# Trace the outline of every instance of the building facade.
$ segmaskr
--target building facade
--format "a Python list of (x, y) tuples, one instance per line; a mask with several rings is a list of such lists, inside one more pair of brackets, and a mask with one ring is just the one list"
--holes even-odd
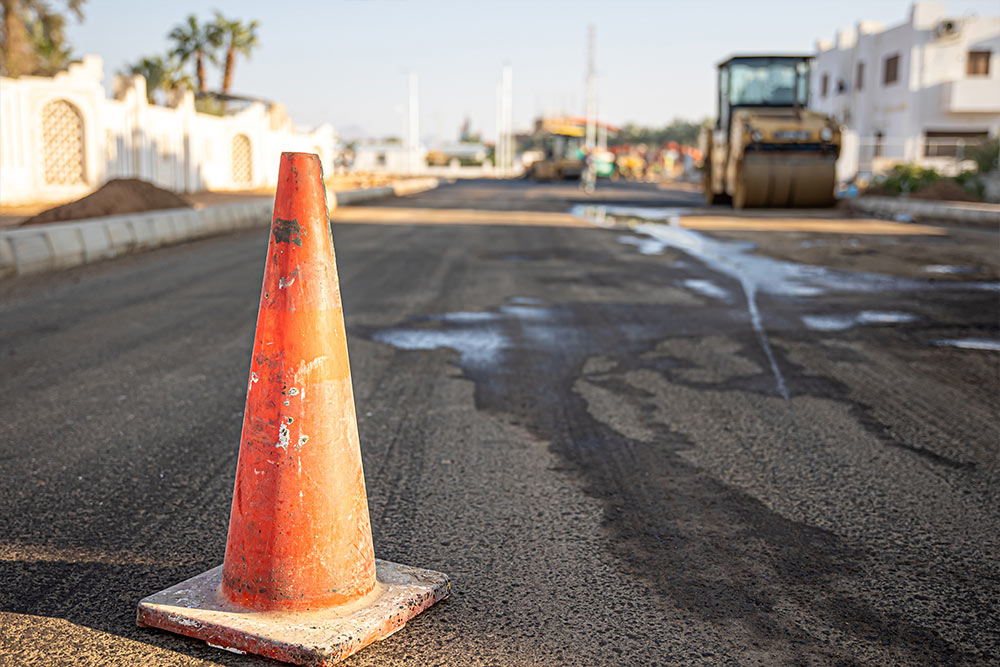
[(0, 77), (0, 204), (69, 200), (87, 194), (112, 178), (138, 178), (177, 192), (208, 190), (249, 190), (276, 185), (280, 151), (302, 151), (318, 153), (328, 173), (332, 173), (336, 137), (332, 127), (326, 124), (310, 132), (297, 131), (280, 105), (254, 102), (221, 116), (196, 112), (193, 93), (186, 91), (165, 107), (147, 101), (145, 80), (141, 76), (116, 77), (114, 98), (108, 98), (102, 84), (103, 66), (100, 57), (88, 56), (55, 77)]
[(941, 2), (918, 2), (913, 4), (908, 22), (886, 29), (876, 23), (862, 21), (852, 28), (839, 30), (835, 42), (818, 42), (811, 84), (810, 106), (835, 118), (844, 126), (842, 154), (838, 164), (838, 178), (842, 183), (880, 173), (898, 163), (916, 163), (952, 174), (970, 165), (963, 160), (965, 147), (1000, 132), (1000, 17), (948, 17)]
[(426, 166), (427, 149), (421, 145), (413, 149), (407, 143), (379, 141), (375, 142), (358, 142), (354, 147), (354, 160), (351, 168), (356, 171), (365, 172), (399, 174), (424, 173)]

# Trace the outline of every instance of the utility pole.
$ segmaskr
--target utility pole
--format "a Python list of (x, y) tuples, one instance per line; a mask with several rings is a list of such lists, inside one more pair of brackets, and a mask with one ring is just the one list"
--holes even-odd
[(410, 71), (409, 76), (409, 96), (408, 113), (409, 119), (407, 137), (407, 147), (408, 169), (411, 174), (421, 171), (420, 166), (419, 109), (418, 82), (417, 73)]
[(597, 104), (597, 98), (595, 64), (595, 50), (596, 32), (595, 27), (592, 23), (588, 28), (587, 65), (586, 85), (587, 89), (586, 114), (586, 124), (585, 147), (589, 150), (593, 150), (596, 144)]
[(502, 74), (502, 104), (503, 126), (504, 131), (503, 138), (504, 149), (503, 152), (503, 176), (509, 176), (512, 168), (513, 160), (512, 106), (512, 68), (509, 64), (504, 66)]
[(500, 169), (503, 157), (503, 118), (502, 95), (502, 82), (498, 81), (496, 85), (496, 93), (495, 108), (496, 114), (496, 138), (494, 148), (494, 174), (498, 176), (501, 175)]
[(513, 160), (512, 107), (512, 69), (510, 65), (504, 65), (501, 78), (496, 87), (496, 117), (497, 135), (495, 147), (495, 175), (502, 177), (509, 176)]

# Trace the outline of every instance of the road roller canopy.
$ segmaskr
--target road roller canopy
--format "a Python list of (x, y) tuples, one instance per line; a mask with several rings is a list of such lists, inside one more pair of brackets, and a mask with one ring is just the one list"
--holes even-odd
[(803, 108), (808, 106), (809, 78), (811, 56), (806, 55), (796, 56), (733, 56), (719, 65), (718, 93), (719, 116), (725, 125), (732, 107), (796, 107)]

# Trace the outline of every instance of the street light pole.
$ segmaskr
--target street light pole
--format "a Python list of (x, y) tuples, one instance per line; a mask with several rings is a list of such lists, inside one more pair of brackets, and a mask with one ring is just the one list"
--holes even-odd
[(504, 66), (502, 76), (502, 105), (503, 127), (503, 142), (504, 146), (503, 157), (503, 176), (510, 176), (513, 160), (512, 113), (512, 68), (509, 64)]
[(419, 172), (419, 165), (420, 140), (419, 135), (419, 109), (418, 80), (416, 72), (410, 72), (409, 77), (409, 118), (407, 138), (408, 169), (411, 174)]
[(494, 149), (494, 174), (499, 177), (502, 173), (501, 168), (503, 157), (503, 135), (504, 137), (503, 126), (502, 93), (502, 82), (498, 81), (496, 85), (496, 137)]
[(596, 144), (596, 130), (597, 98), (595, 64), (595, 49), (596, 33), (595, 26), (591, 24), (588, 28), (587, 69), (586, 83), (587, 89), (586, 116), (586, 126), (585, 145), (588, 151), (593, 150)]

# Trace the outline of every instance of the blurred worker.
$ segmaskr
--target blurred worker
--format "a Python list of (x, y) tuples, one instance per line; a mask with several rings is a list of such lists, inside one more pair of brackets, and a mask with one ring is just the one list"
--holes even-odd
[(592, 194), (596, 188), (597, 173), (595, 152), (593, 149), (586, 150), (583, 157), (584, 167), (581, 177), (581, 187), (585, 193)]
[(664, 168), (666, 177), (671, 180), (675, 177), (676, 165), (676, 161), (678, 156), (677, 152), (673, 148), (669, 148), (665, 151), (664, 158)]

